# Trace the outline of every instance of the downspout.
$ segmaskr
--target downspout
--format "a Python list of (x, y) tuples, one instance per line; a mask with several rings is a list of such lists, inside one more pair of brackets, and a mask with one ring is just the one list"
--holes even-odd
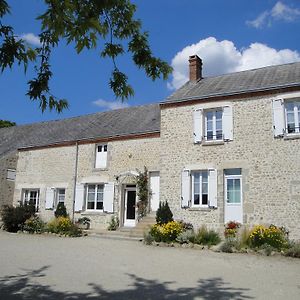
[(78, 165), (78, 141), (76, 141), (76, 149), (75, 160), (74, 177), (73, 195), (73, 199), (72, 216), (72, 221), (74, 224), (75, 207), (76, 188), (77, 181)]

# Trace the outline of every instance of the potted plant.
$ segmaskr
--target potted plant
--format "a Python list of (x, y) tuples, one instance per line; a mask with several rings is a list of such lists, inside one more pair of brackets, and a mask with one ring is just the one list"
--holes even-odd
[(79, 218), (76, 223), (77, 223), (78, 227), (84, 230), (88, 230), (90, 227), (90, 219), (86, 217), (81, 217), (83, 218)]

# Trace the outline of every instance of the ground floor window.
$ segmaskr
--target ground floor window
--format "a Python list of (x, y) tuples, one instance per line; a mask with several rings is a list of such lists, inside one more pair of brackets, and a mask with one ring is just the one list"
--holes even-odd
[(56, 204), (57, 206), (60, 202), (61, 203), (65, 204), (65, 189), (60, 188), (56, 190)]
[(89, 184), (88, 186), (87, 184), (86, 203), (86, 209), (89, 210), (103, 210), (103, 203), (104, 189), (104, 185), (102, 184)]
[(35, 206), (36, 210), (37, 211), (38, 211), (39, 205), (39, 189), (26, 189), (24, 190), (23, 191), (23, 203), (25, 203), (30, 204)]
[(242, 199), (242, 187), (241, 182), (242, 180), (241, 169), (229, 169), (224, 171), (225, 177), (225, 188), (226, 202), (229, 204), (240, 204)]
[(206, 170), (204, 171), (193, 171), (192, 174), (192, 206), (208, 206), (208, 171)]

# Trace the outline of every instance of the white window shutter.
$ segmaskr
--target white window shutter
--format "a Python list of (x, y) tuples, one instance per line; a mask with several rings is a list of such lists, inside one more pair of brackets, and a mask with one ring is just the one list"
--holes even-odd
[(190, 206), (191, 194), (191, 184), (190, 171), (186, 170), (183, 170), (181, 174), (181, 206), (182, 208), (186, 208)]
[(233, 111), (232, 106), (226, 106), (222, 108), (224, 109), (223, 110), (222, 122), (223, 134), (224, 140), (230, 141), (233, 140)]
[(104, 192), (103, 205), (104, 211), (109, 213), (113, 213), (114, 197), (114, 184), (113, 182), (109, 182), (104, 185)]
[(75, 204), (74, 208), (75, 212), (79, 212), (83, 210), (84, 196), (84, 184), (76, 184), (76, 189), (75, 200)]
[(284, 108), (284, 104), (283, 99), (275, 99), (272, 101), (273, 115), (273, 123), (274, 135), (275, 137), (279, 137), (284, 135), (285, 127)]
[(193, 112), (193, 127), (194, 143), (200, 143), (202, 142), (203, 124), (203, 111), (202, 109), (198, 109), (194, 111)]
[(54, 189), (52, 188), (46, 188), (46, 196), (45, 205), (45, 209), (53, 209), (54, 205)]
[(209, 170), (209, 206), (212, 207), (217, 207), (217, 170)]

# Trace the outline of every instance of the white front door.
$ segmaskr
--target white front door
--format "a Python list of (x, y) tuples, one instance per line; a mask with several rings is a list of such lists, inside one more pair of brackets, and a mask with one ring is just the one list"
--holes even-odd
[(132, 187), (130, 188), (126, 188), (125, 191), (125, 198), (124, 202), (125, 206), (124, 213), (124, 226), (129, 227), (134, 227), (136, 224), (136, 188)]
[(243, 210), (242, 187), (242, 176), (240, 175), (227, 175), (229, 176), (225, 176), (225, 223), (226, 223), (230, 221), (235, 221), (241, 223), (243, 223)]
[(150, 175), (150, 190), (151, 194), (150, 203), (151, 211), (157, 211), (158, 207), (159, 207), (160, 189), (160, 179), (159, 172), (151, 172)]

